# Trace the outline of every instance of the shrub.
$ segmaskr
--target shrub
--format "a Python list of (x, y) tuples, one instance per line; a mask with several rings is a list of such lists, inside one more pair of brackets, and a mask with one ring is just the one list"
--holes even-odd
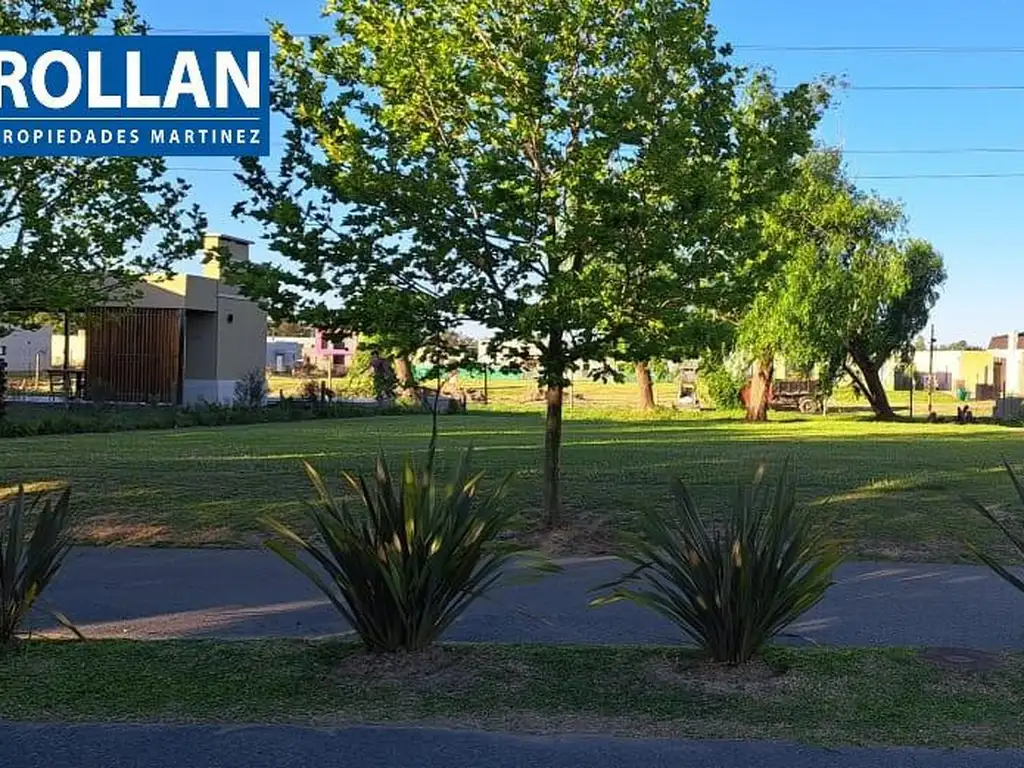
[[(0, 503), (0, 652), (11, 646), (21, 623), (60, 569), (72, 543), (70, 532), (70, 490), (66, 489), (56, 498), (36, 496), (30, 500), (20, 487), (15, 498)], [(54, 614), (65, 626), (70, 626), (66, 619), (59, 614)]]
[[(1017, 551), (1020, 555), (1024, 556), (1024, 537), (1019, 533), (1015, 533), (1009, 525), (999, 519), (987, 508), (976, 500), (968, 498), (967, 502), (977, 510), (984, 518), (997, 527), (1004, 537)], [(972, 553), (999, 576), (1020, 591), (1024, 592), (1024, 580), (1010, 571), (993, 556), (981, 549), (972, 542), (967, 542), (967, 546)], [(1020, 500), (1024, 505), (1024, 486), (1008, 462), (1004, 461), (1004, 465)]]
[(726, 364), (716, 361), (702, 362), (697, 374), (696, 387), (697, 399), (702, 403), (724, 410), (736, 409), (742, 407), (740, 393), (745, 383), (743, 379), (735, 374)]
[(629, 538), (621, 557), (637, 566), (620, 579), (598, 589), (612, 589), (611, 593), (594, 601), (596, 605), (627, 599), (657, 611), (673, 622), (713, 660), (740, 665), (755, 656), (770, 640), (820, 600), (832, 582), (832, 573), (841, 560), (836, 545), (811, 531), (809, 514), (797, 512), (794, 487), (785, 468), (773, 490), (764, 482), (764, 466), (760, 466), (750, 487), (741, 487), (721, 530), (707, 527), (686, 487), (679, 481), (673, 482), (674, 510), (669, 514), (649, 510), (641, 514), (639, 534)]
[(260, 408), (266, 401), (269, 390), (264, 371), (259, 369), (253, 369), (245, 374), (242, 378), (235, 383), (234, 394), (234, 405), (243, 408)]
[[(343, 500), (334, 500), (317, 471), (307, 464), (306, 469), (317, 496), (308, 510), (321, 543), (312, 543), (276, 521), (266, 521), (276, 536), (267, 546), (301, 572), (325, 594), (371, 652), (387, 652), (420, 650), (435, 641), (469, 605), (498, 583), (508, 559), (521, 548), (499, 537), (510, 528), (515, 515), (500, 503), (504, 483), (486, 497), (478, 494), (479, 475), (469, 475), (467, 450), (449, 484), (435, 479), (431, 458), (422, 472), (407, 459), (400, 475), (393, 477), (382, 454), (370, 478), (343, 476), (361, 501), (362, 509), (355, 509)], [(310, 555), (319, 569), (301, 557), (300, 551)]]

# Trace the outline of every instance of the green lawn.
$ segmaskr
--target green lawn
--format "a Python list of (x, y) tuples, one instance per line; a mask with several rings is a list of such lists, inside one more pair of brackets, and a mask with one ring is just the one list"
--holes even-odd
[[(965, 534), (995, 543), (991, 530), (957, 496), (972, 493), (987, 503), (1008, 503), (1016, 497), (1000, 465), (1002, 457), (1024, 461), (1021, 431), (989, 425), (882, 423), (845, 418), (781, 419), (760, 426), (703, 414), (623, 420), (584, 419), (579, 413), (566, 424), (564, 436), (564, 500), (572, 530), (547, 543), (559, 552), (585, 553), (605, 550), (614, 529), (627, 527), (642, 507), (668, 508), (668, 477), (682, 476), (710, 511), (722, 510), (737, 481), (748, 477), (759, 459), (778, 467), (788, 455), (798, 476), (801, 499), (836, 520), (835, 533), (850, 540), (851, 553), (859, 556), (949, 560), (962, 554)], [(395, 456), (425, 448), (430, 430), (429, 417), (409, 416), (178, 430), (0, 440), (0, 487), (25, 482), (36, 488), (70, 480), (85, 539), (96, 542), (174, 545), (252, 545), (263, 531), (257, 518), (269, 514), (297, 522), (309, 493), (300, 462), (306, 459), (335, 479), (340, 469), (368, 470), (379, 446)], [(476, 448), (476, 464), (493, 479), (515, 470), (509, 501), (535, 520), (540, 501), (541, 420), (536, 414), (472, 415), (441, 419), (441, 445), (445, 461), (470, 443)]]
[(584, 648), (532, 646), (441, 646), (417, 655), (370, 658), (351, 645), (289, 641), (222, 643), (202, 641), (164, 642), (30, 642), (0, 661), (0, 719), (41, 721), (282, 722), (323, 726), (363, 722), (398, 722), (512, 730), (715, 738), (785, 739), (817, 744), (1024, 747), (1024, 654), (1007, 654), (987, 659), (989, 671), (950, 670), (911, 650), (774, 649), (757, 664), (735, 670), (704, 664), (676, 649)]

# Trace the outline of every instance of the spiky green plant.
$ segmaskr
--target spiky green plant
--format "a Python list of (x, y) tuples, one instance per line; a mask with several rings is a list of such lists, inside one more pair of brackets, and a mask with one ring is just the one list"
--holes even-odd
[(308, 578), (328, 598), (370, 651), (381, 652), (422, 649), (435, 641), (470, 604), (497, 584), (507, 563), (522, 547), (498, 537), (512, 528), (515, 515), (509, 506), (500, 504), (504, 483), (486, 497), (479, 494), (480, 474), (469, 474), (469, 450), (464, 454), (450, 483), (443, 483), (434, 477), (432, 449), (425, 469), (419, 469), (407, 458), (399, 476), (392, 476), (384, 456), (380, 455), (370, 478), (342, 475), (361, 503), (357, 506), (333, 497), (318, 472), (308, 464), (304, 466), (317, 495), (308, 508), (319, 542), (307, 539), (277, 521), (265, 521), (276, 536), (266, 545)]
[(821, 600), (832, 581), (833, 572), (841, 560), (838, 545), (812, 529), (810, 515), (797, 509), (795, 487), (785, 466), (773, 490), (764, 480), (765, 468), (761, 465), (749, 486), (740, 486), (733, 506), (720, 528), (707, 526), (686, 486), (680, 481), (673, 482), (673, 512), (647, 510), (641, 514), (639, 534), (629, 537), (619, 556), (636, 566), (622, 578), (596, 589), (612, 591), (592, 602), (598, 605), (627, 599), (654, 610), (671, 620), (714, 661), (737, 664), (750, 660), (781, 631)]
[[(20, 625), (60, 569), (72, 545), (70, 501), (70, 489), (65, 489), (55, 498), (36, 495), (30, 499), (20, 487), (17, 496), (0, 503), (0, 653), (12, 644)], [(63, 616), (54, 613), (59, 622), (77, 632)]]
[[(981, 562), (985, 564), (999, 576), (1020, 591), (1024, 592), (1024, 581), (996, 559), (993, 555), (985, 551), (973, 542), (967, 541), (968, 548)], [(992, 511), (975, 499), (969, 497), (965, 500), (978, 511), (984, 518), (997, 527), (1004, 537), (1017, 551), (1020, 555), (1024, 556), (1024, 537), (1013, 531), (1009, 525), (996, 517)], [(1003, 464), (1017, 493), (1020, 500), (1024, 505), (1024, 486), (1008, 462), (1004, 459)]]

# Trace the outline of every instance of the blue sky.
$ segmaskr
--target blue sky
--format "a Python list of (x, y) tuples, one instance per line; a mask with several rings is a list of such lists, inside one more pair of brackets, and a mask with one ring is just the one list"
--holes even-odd
[[(905, 202), (912, 233), (932, 241), (945, 257), (949, 278), (933, 317), (939, 341), (987, 342), (989, 336), (1024, 327), (1020, 250), (1024, 230), (1024, 73), (1020, 72), (1024, 59), (1024, 5), (1017, 0), (987, 0), (972, 4), (957, 0), (862, 0), (858, 4), (809, 0), (713, 0), (712, 16), (723, 40), (734, 44), (738, 61), (774, 68), (781, 86), (828, 74), (843, 76), (850, 86), (821, 128), (821, 139), (845, 146), (849, 170), (862, 187)], [(142, 13), (157, 32), (261, 32), (269, 19), (281, 20), (299, 34), (326, 29), (315, 0), (139, 0)], [(258, 233), (251, 223), (232, 221), (231, 209), (240, 192), (230, 172), (232, 160), (173, 158), (170, 166), (207, 169), (180, 173), (193, 184), (195, 198), (209, 214), (211, 229), (254, 239)], [(1018, 86), (1020, 90), (873, 90), (873, 87)], [(1017, 174), (1016, 178), (931, 178), (927, 175)], [(969, 52), (921, 51), (930, 48), (987, 49)], [(267, 248), (257, 243), (254, 258), (270, 258)], [(870, 46), (919, 50), (870, 51)], [(847, 50), (805, 50), (809, 47), (839, 47)], [(995, 149), (1016, 150), (1009, 152), (965, 152)]]

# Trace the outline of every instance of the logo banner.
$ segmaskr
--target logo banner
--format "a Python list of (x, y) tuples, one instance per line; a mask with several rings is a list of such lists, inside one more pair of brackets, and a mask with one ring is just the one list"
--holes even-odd
[(35, 36), (0, 36), (0, 156), (267, 156), (269, 152), (269, 36)]

